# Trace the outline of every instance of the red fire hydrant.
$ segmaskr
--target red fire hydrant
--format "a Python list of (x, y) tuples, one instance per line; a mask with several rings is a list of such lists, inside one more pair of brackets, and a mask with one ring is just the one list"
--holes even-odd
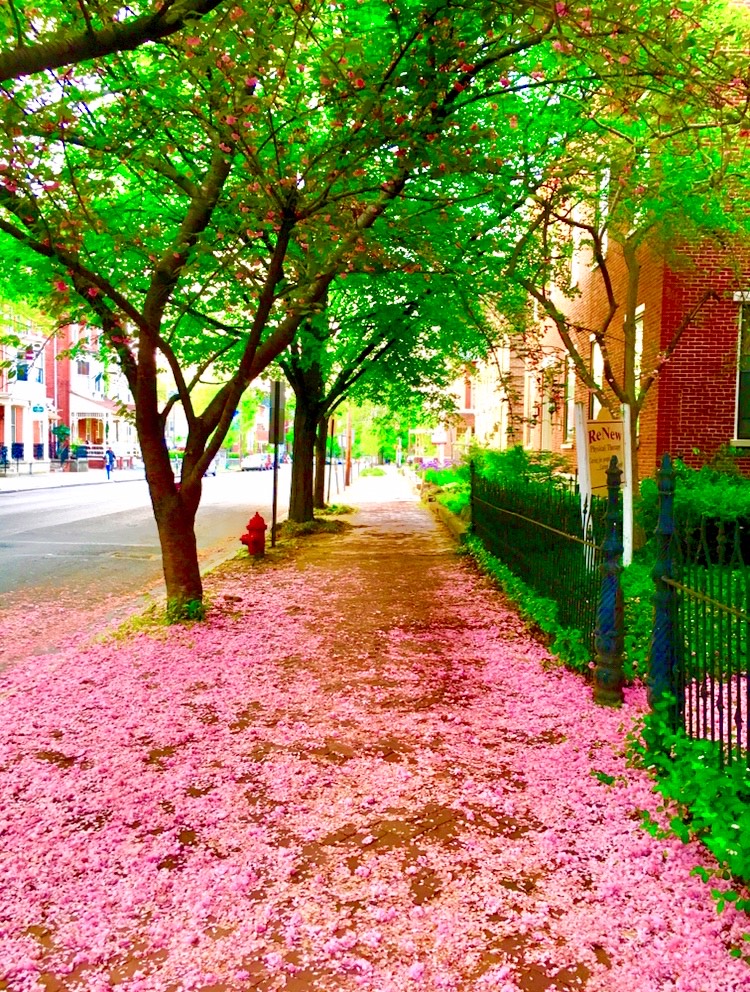
[(257, 511), (254, 516), (250, 519), (247, 525), (247, 532), (240, 537), (240, 542), (246, 545), (249, 554), (256, 556), (263, 556), (265, 552), (265, 533), (267, 526), (263, 519)]

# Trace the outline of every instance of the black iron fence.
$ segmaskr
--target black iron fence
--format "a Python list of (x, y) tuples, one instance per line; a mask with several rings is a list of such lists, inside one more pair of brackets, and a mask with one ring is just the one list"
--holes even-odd
[(602, 585), (602, 545), (605, 533), (606, 500), (597, 498), (582, 508), (580, 496), (574, 489), (519, 480), (501, 484), (489, 481), (475, 472), (472, 465), (471, 486), (471, 507), (473, 531), (487, 549), (539, 594), (556, 601), (560, 625), (580, 630), (594, 657), (597, 611)]
[[(667, 698), (673, 726), (683, 728), (690, 737), (715, 742), (720, 763), (750, 762), (750, 540), (750, 521), (721, 521), (707, 517), (678, 518), (674, 511), (675, 476), (669, 457), (665, 455), (659, 474), (659, 520), (654, 538), (656, 546), (654, 612), (649, 661), (649, 692), (652, 704)], [(582, 512), (579, 494), (562, 488), (518, 480), (500, 485), (471, 472), (472, 528), (485, 547), (536, 592), (557, 602), (559, 624), (580, 630), (596, 658), (595, 698), (617, 706), (616, 686), (622, 649), (622, 602), (618, 576), (621, 565), (621, 520), (618, 507), (619, 473), (614, 464), (608, 500), (597, 499)]]
[(669, 458), (665, 456), (659, 473), (660, 515), (657, 529), (658, 559), (654, 574), (656, 586), (656, 612), (650, 662), (651, 699), (657, 699), (667, 691), (674, 700), (673, 722), (693, 738), (710, 740), (718, 745), (720, 760), (727, 763), (750, 756), (750, 682), (748, 670), (750, 659), (750, 577), (746, 563), (748, 535), (744, 521), (725, 521), (702, 517), (681, 519), (674, 514), (674, 472)]

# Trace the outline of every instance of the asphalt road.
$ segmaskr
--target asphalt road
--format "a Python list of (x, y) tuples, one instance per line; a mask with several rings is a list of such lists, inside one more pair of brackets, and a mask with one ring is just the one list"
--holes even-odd
[[(152, 590), (157, 593), (163, 584), (159, 543), (145, 479), (122, 482), (0, 494), (0, 607), (11, 606), (14, 600), (33, 598), (37, 604), (69, 592), (91, 603)], [(206, 478), (196, 524), (200, 558), (204, 565), (241, 550), (240, 538), (252, 513), (259, 511), (271, 527), (272, 471), (243, 473), (229, 472)], [(286, 465), (279, 471), (279, 517), (285, 516), (288, 500), (290, 472)]]

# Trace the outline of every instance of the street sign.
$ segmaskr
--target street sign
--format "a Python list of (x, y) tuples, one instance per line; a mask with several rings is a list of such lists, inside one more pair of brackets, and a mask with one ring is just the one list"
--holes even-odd
[(283, 383), (274, 380), (271, 384), (269, 419), (269, 442), (272, 444), (283, 444), (285, 441), (284, 421), (285, 417), (285, 393)]

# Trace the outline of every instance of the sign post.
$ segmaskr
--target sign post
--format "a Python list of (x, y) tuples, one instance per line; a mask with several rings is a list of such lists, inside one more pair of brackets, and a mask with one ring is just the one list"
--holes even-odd
[(634, 537), (633, 505), (634, 499), (633, 453), (632, 446), (631, 421), (631, 407), (625, 404), (622, 408), (623, 414), (623, 430), (624, 436), (622, 465), (624, 472), (622, 491), (623, 499), (623, 545), (622, 562), (624, 568), (630, 565), (633, 557)]

